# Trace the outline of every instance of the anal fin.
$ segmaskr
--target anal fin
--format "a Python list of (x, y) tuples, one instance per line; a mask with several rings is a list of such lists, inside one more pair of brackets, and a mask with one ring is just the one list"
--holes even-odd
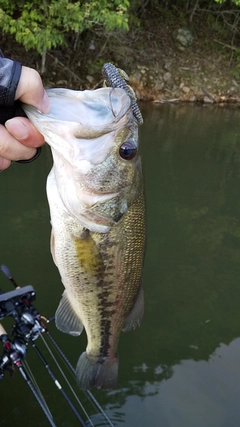
[(125, 332), (135, 328), (140, 325), (144, 312), (144, 294), (142, 284), (133, 307), (125, 319), (123, 324), (122, 329)]
[(66, 333), (76, 336), (80, 335), (83, 329), (83, 325), (81, 321), (76, 314), (72, 307), (68, 297), (67, 294), (66, 289), (63, 294), (62, 298), (60, 302), (55, 315), (55, 319), (56, 327), (63, 332)]

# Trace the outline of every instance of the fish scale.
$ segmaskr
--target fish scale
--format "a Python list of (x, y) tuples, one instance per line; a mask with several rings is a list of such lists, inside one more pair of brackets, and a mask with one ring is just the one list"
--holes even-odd
[[(121, 331), (127, 331), (138, 326), (143, 316), (143, 293), (141, 281), (145, 242), (145, 207), (141, 161), (138, 148), (138, 128), (133, 109), (133, 101), (127, 90), (121, 87), (108, 87), (90, 91), (75, 91), (63, 89), (48, 89), (51, 106), (50, 114), (44, 115), (31, 106), (24, 106), (27, 115), (51, 147), (53, 158), (53, 166), (47, 180), (47, 194), (52, 224), (51, 252), (65, 289), (55, 315), (56, 326), (63, 332), (77, 336), (85, 329), (88, 341), (86, 351), (81, 354), (76, 365), (76, 379), (80, 388), (88, 389), (94, 386), (105, 389), (116, 388), (118, 372), (118, 344)], [(76, 337), (76, 351), (78, 347), (78, 341)]]

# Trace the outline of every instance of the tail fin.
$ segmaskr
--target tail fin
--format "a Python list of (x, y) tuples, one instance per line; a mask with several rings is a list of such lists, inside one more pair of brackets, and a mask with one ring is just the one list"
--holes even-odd
[(118, 370), (118, 358), (111, 360), (108, 358), (101, 362), (96, 358), (90, 358), (85, 351), (84, 353), (81, 354), (76, 367), (76, 374), (78, 386), (82, 389), (89, 389), (93, 386), (104, 389), (110, 390), (115, 388), (117, 384)]

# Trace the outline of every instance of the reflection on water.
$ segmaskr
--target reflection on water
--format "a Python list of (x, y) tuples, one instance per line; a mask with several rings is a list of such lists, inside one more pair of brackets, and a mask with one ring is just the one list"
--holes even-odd
[(140, 393), (131, 393), (124, 404), (121, 409), (123, 419), (128, 420), (122, 423), (122, 425), (135, 426), (145, 426), (150, 423), (151, 427), (157, 427), (161, 426), (168, 427), (176, 426), (180, 427), (191, 426), (198, 427), (209, 426), (214, 427), (239, 426), (239, 409), (240, 378), (239, 369), (240, 339), (237, 339), (228, 346), (222, 344), (217, 350), (215, 354), (211, 356), (208, 362), (204, 361), (182, 360), (179, 365), (175, 365), (172, 369), (172, 377), (166, 381), (161, 379), (150, 382), (146, 372), (146, 378), (145, 383), (135, 382), (128, 387)]
[[(143, 111), (145, 122), (140, 131), (146, 184), (148, 228), (148, 245), (144, 273), (146, 308), (144, 320), (140, 328), (133, 332), (122, 334), (119, 347), (120, 359), (119, 388), (112, 392), (95, 391), (94, 393), (116, 426), (139, 427), (147, 425), (169, 427), (233, 427), (239, 425), (240, 363), (240, 289), (239, 285), (240, 269), (240, 113), (238, 109), (227, 109), (180, 105), (144, 106)], [(0, 176), (1, 212), (1, 231), (0, 262), (11, 266), (19, 284), (33, 284), (37, 292), (37, 306), (42, 313), (51, 316), (57, 307), (63, 289), (49, 252), (49, 216), (45, 193), (45, 180), (51, 164), (50, 153), (46, 149), (39, 160), (31, 165), (14, 165)], [(5, 378), (0, 385), (5, 392), (2, 398), (0, 427), (16, 425), (18, 418), (24, 416), (25, 427), (32, 426), (32, 418), (36, 412), (40, 425), (48, 425), (18, 374), (13, 379)], [(52, 327), (52, 331), (74, 366), (85, 345), (85, 337), (73, 338), (60, 333)], [(76, 425), (73, 417), (68, 416), (67, 408), (55, 398), (55, 392), (44, 379), (50, 406), (54, 399), (53, 411), (58, 417), (58, 426)], [(104, 426), (101, 416), (92, 410), (92, 422), (97, 426)], [(29, 353), (32, 369), (38, 369), (38, 363)], [(0, 286), (6, 291), (9, 285), (0, 277)]]

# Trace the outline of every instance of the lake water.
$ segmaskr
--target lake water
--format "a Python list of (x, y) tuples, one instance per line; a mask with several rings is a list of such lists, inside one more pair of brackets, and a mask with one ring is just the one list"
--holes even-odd
[[(236, 108), (220, 108), (184, 105), (145, 105), (141, 107), (145, 121), (140, 131), (146, 188), (148, 245), (143, 277), (146, 309), (143, 323), (135, 332), (122, 333), (119, 348), (120, 365), (118, 390), (112, 392), (92, 391), (116, 427), (234, 427), (240, 424), (240, 199), (240, 110)], [(0, 263), (8, 264), (19, 286), (33, 285), (37, 293), (35, 305), (42, 315), (52, 317), (62, 294), (63, 288), (49, 251), (50, 228), (48, 207), (45, 192), (45, 181), (51, 166), (51, 155), (46, 146), (39, 159), (31, 165), (14, 164), (0, 175), (1, 224)], [(1, 412), (0, 426), (40, 427), (49, 425), (37, 402), (18, 371), (11, 377), (7, 372), (0, 384), (1, 392), (0, 408)], [(30, 347), (29, 347), (27, 361), (43, 392), (58, 427), (80, 425)], [(75, 338), (62, 334), (51, 323), (49, 330), (74, 366), (86, 343), (85, 337)], [(77, 394), (92, 417), (86, 425), (107, 426), (82, 391)], [(1, 274), (0, 287), (5, 291), (12, 290), (10, 283)], [(36, 343), (51, 364), (51, 359), (39, 338)], [(5, 328), (9, 331), (11, 322), (4, 321)]]

